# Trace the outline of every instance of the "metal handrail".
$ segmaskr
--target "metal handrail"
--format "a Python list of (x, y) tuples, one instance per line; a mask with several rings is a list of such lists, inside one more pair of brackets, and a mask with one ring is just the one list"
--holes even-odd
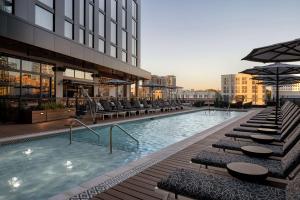
[(97, 136), (98, 138), (98, 144), (100, 144), (100, 134), (98, 133), (94, 130), (89, 127), (81, 121), (77, 119), (72, 119), (71, 123), (70, 124), (70, 144), (72, 144), (72, 132), (73, 134), (72, 130), (74, 123), (74, 122), (78, 123), (86, 128), (91, 132)]
[(132, 139), (137, 143), (137, 147), (139, 145), (139, 141), (131, 135), (124, 129), (119, 125), (118, 124), (114, 124), (110, 126), (110, 130), (109, 135), (110, 133), (109, 138), (109, 143), (110, 141), (109, 146), (110, 154), (112, 154), (112, 136), (113, 128), (116, 127), (120, 129), (122, 131), (128, 136)]

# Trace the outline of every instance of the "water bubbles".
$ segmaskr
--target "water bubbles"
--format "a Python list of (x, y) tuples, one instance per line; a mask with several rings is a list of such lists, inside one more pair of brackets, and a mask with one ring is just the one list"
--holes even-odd
[(72, 169), (73, 167), (73, 166), (72, 162), (68, 160), (68, 161), (65, 162), (64, 165), (67, 169)]
[(21, 180), (20, 180), (16, 177), (12, 177), (12, 178), (8, 180), (8, 183), (11, 188), (15, 189), (20, 187), (21, 185)]

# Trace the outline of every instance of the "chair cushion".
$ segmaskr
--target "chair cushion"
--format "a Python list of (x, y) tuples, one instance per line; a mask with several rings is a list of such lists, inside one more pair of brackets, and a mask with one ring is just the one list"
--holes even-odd
[(157, 185), (160, 189), (163, 189), (174, 193), (193, 198), (197, 199), (214, 200), (254, 200), (284, 200), (286, 194), (285, 190), (273, 187), (262, 185), (257, 183), (253, 183), (244, 181), (231, 177), (223, 176), (215, 174), (206, 173), (202, 172), (196, 172), (191, 170), (179, 169), (174, 172), (170, 174), (167, 178), (160, 181)]

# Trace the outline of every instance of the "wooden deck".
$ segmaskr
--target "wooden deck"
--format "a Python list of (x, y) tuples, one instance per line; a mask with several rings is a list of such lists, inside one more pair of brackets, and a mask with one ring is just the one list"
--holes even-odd
[[(95, 196), (92, 200), (118, 200), (122, 199), (127, 200), (155, 200), (162, 199), (162, 197), (154, 191), (155, 185), (159, 182), (161, 178), (168, 176), (169, 173), (173, 171), (177, 168), (188, 168), (198, 170), (200, 166), (193, 165), (189, 163), (192, 156), (197, 154), (200, 151), (206, 148), (211, 146), (212, 143), (218, 140), (223, 137), (225, 133), (230, 131), (241, 123), (246, 121), (253, 115), (248, 116), (240, 120), (233, 123), (221, 130), (190, 146), (160, 162), (117, 185)], [(221, 171), (213, 171), (216, 173), (225, 173)]]

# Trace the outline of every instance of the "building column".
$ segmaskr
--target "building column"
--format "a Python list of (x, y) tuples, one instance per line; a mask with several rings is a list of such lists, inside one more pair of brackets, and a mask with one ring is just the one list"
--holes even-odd
[(138, 79), (135, 83), (135, 97), (139, 97), (139, 90), (138, 92), (139, 87), (139, 83)]
[(94, 97), (100, 96), (99, 95), (99, 89), (100, 87), (99, 82), (99, 78), (95, 77), (94, 76), (93, 80), (95, 84), (94, 87)]
[(56, 79), (55, 83), (56, 91), (56, 98), (63, 98), (63, 71), (58, 71), (54, 72), (56, 73)]

